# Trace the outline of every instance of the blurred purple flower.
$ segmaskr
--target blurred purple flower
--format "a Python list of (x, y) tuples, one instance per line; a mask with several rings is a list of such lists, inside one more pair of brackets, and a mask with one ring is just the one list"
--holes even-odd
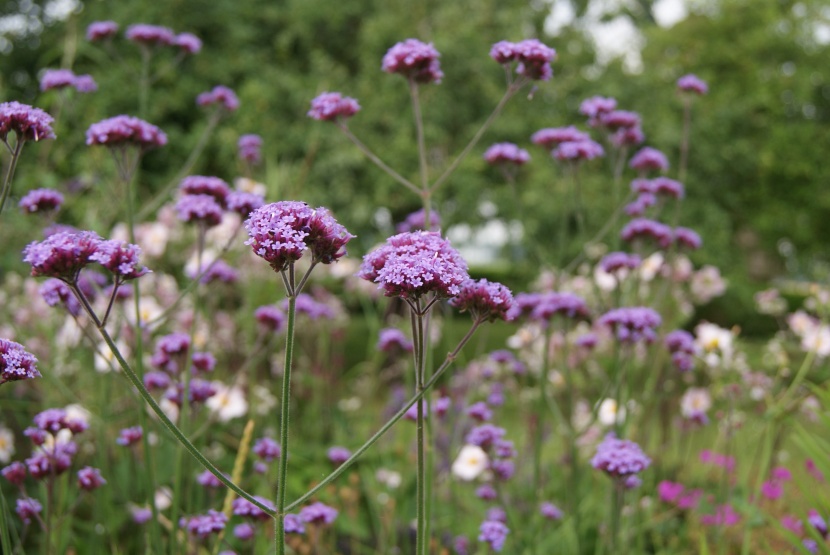
[(440, 83), (443, 76), (438, 59), (440, 55), (431, 43), (427, 44), (415, 39), (408, 39), (402, 42), (397, 43), (387, 51), (382, 60), (382, 71), (389, 73), (397, 73), (418, 83)]

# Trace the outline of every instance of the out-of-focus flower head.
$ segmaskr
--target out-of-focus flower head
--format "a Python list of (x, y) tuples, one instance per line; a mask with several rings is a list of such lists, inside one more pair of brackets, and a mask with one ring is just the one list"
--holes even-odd
[(382, 70), (388, 73), (395, 73), (400, 74), (418, 83), (440, 83), (443, 76), (438, 59), (440, 55), (431, 43), (427, 44), (415, 39), (406, 39), (405, 41), (397, 43), (387, 51), (382, 60)]
[(677, 87), (679, 91), (694, 93), (700, 95), (708, 94), (708, 85), (702, 80), (694, 74), (688, 74), (681, 77), (677, 80)]
[(357, 113), (361, 108), (357, 100), (353, 98), (343, 96), (338, 92), (325, 92), (315, 97), (311, 102), (311, 108), (307, 113), (308, 117), (321, 121), (337, 121), (351, 117)]
[(621, 238), (626, 241), (633, 241), (637, 239), (649, 238), (654, 240), (661, 248), (668, 248), (672, 243), (674, 239), (674, 233), (672, 228), (660, 222), (643, 218), (637, 218), (630, 221), (621, 231)]
[(439, 228), (441, 224), (440, 216), (436, 210), (430, 210), (430, 226), (427, 230), (426, 223), (425, 212), (423, 208), (408, 215), (403, 222), (399, 223), (396, 227), (396, 232), (401, 233), (422, 230), (428, 231)]
[(466, 264), (457, 251), (451, 247), (450, 242), (434, 232), (417, 231), (402, 233), (388, 238), (386, 244), (365, 255), (358, 277), (378, 284), (386, 296), (397, 296), (407, 299), (417, 299), (430, 292), (440, 297), (451, 297), (460, 293), (462, 284), (469, 278)]
[(145, 46), (171, 46), (176, 44), (176, 35), (172, 30), (166, 27), (147, 24), (135, 24), (128, 27), (125, 33), (127, 39), (137, 44)]
[(477, 281), (471, 279), (464, 282), (459, 293), (449, 302), (453, 307), (457, 308), (462, 312), (469, 312), (475, 321), (481, 321), (488, 320), (492, 322), (498, 319), (511, 320), (510, 311), (513, 305), (513, 296), (509, 289), (504, 285), (484, 279)]
[(682, 199), (685, 195), (685, 190), (683, 184), (677, 181), (664, 176), (660, 176), (652, 180), (653, 192), (658, 195), (662, 195), (678, 199)]
[(226, 199), (227, 209), (237, 213), (244, 218), (248, 218), (253, 211), (264, 205), (264, 198), (260, 195), (252, 192), (238, 191), (230, 191)]
[(515, 144), (507, 142), (493, 144), (484, 152), (484, 158), (490, 165), (503, 164), (523, 165), (530, 160), (530, 156), (526, 150), (520, 148)]
[(175, 207), (178, 214), (179, 219), (188, 223), (197, 223), (206, 227), (211, 227), (219, 225), (222, 220), (222, 207), (213, 195), (205, 194), (184, 194), (178, 200)]
[(86, 145), (102, 145), (112, 147), (116, 147), (132, 145), (147, 149), (167, 145), (167, 135), (157, 127), (147, 122), (135, 117), (124, 115), (120, 115), (92, 124), (86, 132)]
[(261, 160), (261, 150), (263, 142), (261, 136), (254, 134), (246, 134), (239, 137), (237, 145), (239, 158), (244, 161), (251, 164), (259, 164)]
[(179, 47), (182, 52), (193, 55), (199, 53), (202, 48), (202, 41), (194, 34), (184, 32), (186, 33), (181, 33), (175, 36), (174, 42), (175, 46)]
[(630, 167), (641, 172), (645, 172), (653, 170), (664, 172), (669, 168), (669, 163), (667, 157), (660, 151), (651, 147), (643, 147), (633, 156), (629, 162)]
[(508, 527), (502, 522), (495, 520), (486, 520), (481, 524), (480, 529), (479, 541), (487, 543), (494, 552), (501, 552), (506, 541), (506, 538), (510, 531)]
[(0, 103), (0, 140), (7, 141), (9, 132), (13, 132), (16, 136), (18, 141), (37, 141), (45, 139), (54, 139), (55, 135), (51, 126), (54, 122), (53, 117), (40, 109), (14, 101)]
[(662, 320), (658, 313), (647, 307), (623, 307), (608, 311), (598, 319), (598, 324), (615, 329), (618, 340), (625, 343), (633, 343), (641, 341), (651, 342), (656, 339), (655, 329), (661, 324)]
[(216, 511), (211, 509), (204, 515), (196, 515), (188, 518), (184, 517), (180, 520), (179, 525), (187, 530), (189, 534), (203, 539), (208, 537), (213, 534), (217, 534), (223, 531), (227, 522), (228, 518), (223, 512)]
[(87, 40), (93, 42), (108, 39), (114, 36), (118, 32), (119, 26), (116, 22), (107, 20), (109, 21), (99, 21), (91, 23), (86, 30), (86, 36)]
[(674, 241), (678, 246), (685, 247), (689, 249), (696, 250), (700, 248), (702, 244), (702, 241), (699, 235), (694, 230), (683, 227), (676, 227), (674, 230)]
[(640, 116), (634, 112), (622, 110), (615, 110), (603, 113), (599, 117), (599, 123), (611, 132), (617, 132), (619, 129), (640, 127)]
[(35, 277), (54, 277), (71, 284), (76, 282), (81, 270), (90, 263), (92, 257), (97, 251), (102, 240), (97, 234), (91, 231), (74, 232), (60, 232), (50, 236), (41, 242), (32, 242), (23, 251), (23, 261), (28, 263), (32, 266), (31, 275)]
[(385, 328), (380, 330), (377, 348), (383, 352), (393, 352), (398, 349), (404, 352), (413, 352), (413, 344), (402, 331), (396, 328)]
[(36, 367), (37, 361), (35, 356), (25, 350), (25, 348), (20, 344), (10, 340), (0, 338), (0, 384), (14, 381), (37, 378), (42, 376)]
[(593, 96), (583, 101), (580, 105), (579, 112), (589, 118), (589, 125), (594, 127), (600, 124), (602, 116), (614, 111), (617, 106), (617, 102), (614, 98), (598, 96)]
[(454, 476), (466, 481), (470, 481), (476, 478), (488, 468), (489, 464), (489, 458), (486, 452), (480, 446), (467, 444), (463, 447), (456, 459), (452, 464), (451, 471)]
[(551, 150), (562, 143), (569, 142), (577, 142), (590, 140), (590, 135), (572, 126), (567, 127), (553, 128), (544, 128), (534, 133), (531, 137), (531, 141), (535, 144), (542, 146)]
[(220, 206), (225, 207), (227, 198), (231, 191), (227, 183), (220, 178), (211, 176), (192, 175), (184, 178), (179, 185), (179, 189), (181, 193), (191, 195), (208, 195), (213, 197)]
[(634, 441), (618, 439), (612, 434), (608, 434), (598, 446), (597, 451), (591, 461), (591, 465), (595, 468), (603, 471), (615, 478), (624, 478), (633, 474), (638, 474), (647, 468), (651, 463), (650, 459)]
[(47, 189), (35, 189), (28, 192), (19, 202), (19, 207), (27, 214), (51, 212), (56, 211), (60, 208), (64, 201), (63, 195), (59, 192), (52, 189)]
[(232, 112), (238, 109), (240, 104), (239, 100), (235, 92), (226, 86), (218, 85), (210, 91), (200, 93), (197, 97), (196, 101), (197, 105), (204, 107), (209, 106), (216, 106), (220, 107), (228, 112)]
[(556, 51), (535, 39), (528, 39), (515, 43), (501, 41), (491, 46), (490, 57), (499, 63), (505, 65), (514, 61), (518, 62), (516, 73), (533, 80), (549, 80), (552, 76), (552, 70), (550, 65), (556, 58)]
[(334, 521), (338, 514), (337, 510), (320, 502), (317, 502), (302, 508), (299, 513), (299, 518), (303, 523), (329, 525)]
[(560, 161), (568, 161), (591, 160), (598, 157), (604, 156), (604, 150), (600, 144), (592, 140), (585, 140), (583, 141), (563, 142), (556, 147), (551, 154), (556, 159)]

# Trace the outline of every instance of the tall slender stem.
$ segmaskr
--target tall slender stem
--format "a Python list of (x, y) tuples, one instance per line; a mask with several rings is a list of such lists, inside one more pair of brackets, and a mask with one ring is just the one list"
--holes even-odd
[(10, 194), (12, 181), (18, 160), (24, 144), (26, 140), (21, 140), (19, 135), (15, 145), (7, 172), (3, 182), (2, 193), (0, 193), (0, 214), (2, 214), (3, 209)]
[(415, 120), (419, 159), (419, 170), (421, 187), (420, 194), (422, 200), (424, 212), (424, 226), (427, 231), (431, 231), (432, 226), (431, 210), (432, 212), (431, 191), (429, 185), (428, 167), (424, 133), (423, 119), (420, 104), (418, 84), (411, 77), (409, 80), (409, 87), (413, 108), (413, 116)]
[(683, 100), (684, 105), (683, 126), (681, 143), (679, 169), (678, 172), (678, 180), (684, 182), (686, 177), (690, 139), (691, 115), (691, 99), (685, 96)]
[[(416, 518), (417, 522), (416, 537), (416, 555), (423, 555), (427, 554), (426, 519), (426, 499), (424, 438), (424, 404), (422, 400), (417, 403), (417, 464), (416, 487)], [(415, 394), (424, 392), (424, 382), (426, 351), (426, 340), (424, 336), (424, 315), (421, 310), (421, 302), (419, 298), (414, 304), (415, 313), (413, 335), (416, 339), (416, 383)]]
[(336, 125), (352, 143), (371, 161), (382, 170), (395, 180), (417, 194), (421, 195), (421, 190), (409, 180), (402, 176), (386, 164), (351, 132), (345, 122), (339, 120)]
[(286, 342), (280, 412), (280, 444), (282, 452), (279, 465), (277, 488), (277, 507), (276, 530), (277, 553), (281, 555), (285, 554), (285, 528), (284, 523), (286, 499), (286, 482), (289, 447), (289, 419), (290, 397), (290, 382), (293, 359), (293, 348), (295, 328), (296, 300), (296, 292), (294, 288), (294, 268), (292, 263), (289, 269), (289, 277), (288, 282), (291, 288), (287, 291), (288, 299)]

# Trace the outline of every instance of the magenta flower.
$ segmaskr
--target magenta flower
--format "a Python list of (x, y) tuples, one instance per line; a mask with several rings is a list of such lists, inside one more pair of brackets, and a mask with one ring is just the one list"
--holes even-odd
[(511, 317), (516, 317), (520, 315), (527, 315), (532, 320), (547, 324), (557, 314), (570, 318), (583, 318), (588, 316), (588, 310), (584, 299), (572, 293), (566, 292), (546, 292), (544, 293), (521, 293), (516, 296), (514, 306), (511, 311)]
[(465, 442), (479, 447), (484, 450), (488, 450), (492, 446), (505, 437), (506, 430), (491, 424), (483, 424), (471, 429), (465, 437)]
[(397, 296), (407, 299), (417, 299), (429, 292), (439, 297), (451, 297), (459, 294), (463, 283), (468, 280), (467, 265), (456, 250), (452, 248), (448, 240), (442, 238), (439, 233), (422, 231), (402, 233), (388, 238), (386, 244), (366, 255), (358, 273), (358, 277), (378, 284), (386, 296)]
[(87, 466), (78, 471), (77, 475), (79, 488), (86, 491), (92, 491), (106, 484), (106, 480), (101, 477), (100, 470), (92, 467)]
[(24, 481), (27, 474), (27, 470), (25, 465), (18, 461), (16, 461), (0, 470), (0, 474), (13, 485), (21, 485)]
[(453, 307), (457, 308), (462, 312), (469, 312), (475, 321), (481, 321), (488, 320), (492, 322), (498, 319), (505, 320), (512, 319), (510, 311), (513, 306), (513, 297), (511, 291), (504, 285), (484, 279), (477, 281), (471, 279), (464, 282), (459, 293), (449, 302)]
[(492, 411), (485, 402), (477, 402), (467, 408), (466, 415), (480, 423), (490, 420), (493, 415)]
[(120, 115), (103, 120), (90, 126), (86, 133), (86, 145), (103, 145), (111, 147), (134, 145), (146, 149), (167, 145), (167, 137), (165, 133), (155, 126), (135, 117), (124, 115)]
[(19, 207), (27, 214), (56, 211), (60, 208), (64, 200), (63, 196), (60, 192), (50, 189), (35, 189), (26, 194), (19, 202)]
[(491, 484), (485, 484), (476, 489), (475, 494), (477, 498), (487, 501), (491, 501), (497, 499), (498, 495), (495, 489)]
[(241, 540), (245, 541), (250, 540), (255, 536), (256, 530), (254, 526), (249, 523), (243, 523), (236, 526), (233, 531), (234, 536)]
[(600, 124), (612, 132), (622, 128), (632, 128), (640, 126), (640, 116), (635, 112), (620, 110), (614, 110), (614, 111), (603, 113), (600, 118)]
[(621, 238), (626, 241), (633, 241), (637, 239), (651, 238), (662, 248), (668, 248), (674, 240), (674, 231), (668, 226), (659, 222), (642, 218), (637, 218), (626, 224), (621, 231)]
[(658, 150), (650, 147), (644, 147), (635, 154), (630, 161), (629, 166), (634, 169), (643, 172), (652, 170), (665, 171), (669, 168), (669, 164), (668, 160), (664, 154)]
[(338, 515), (338, 510), (319, 502), (314, 503), (302, 508), (299, 513), (299, 518), (302, 522), (307, 523), (322, 524), (327, 525), (332, 523)]
[(188, 223), (196, 223), (207, 227), (211, 227), (221, 224), (223, 211), (221, 206), (214, 196), (207, 194), (185, 194), (179, 198), (175, 206), (179, 219)]
[(65, 409), (51, 408), (38, 413), (33, 420), (38, 429), (50, 433), (54, 435), (65, 429), (70, 430), (73, 434), (77, 434), (86, 430), (88, 426), (84, 421), (77, 419), (70, 418)]
[(617, 102), (614, 98), (598, 96), (593, 96), (583, 101), (580, 105), (579, 112), (589, 118), (589, 124), (593, 126), (599, 124), (603, 115), (613, 112), (617, 106)]
[(77, 445), (73, 442), (57, 442), (48, 452), (42, 451), (25, 460), (26, 465), (31, 476), (36, 479), (41, 479), (61, 474), (67, 471), (71, 465), (72, 459), (77, 451)]
[(673, 503), (683, 494), (685, 487), (681, 484), (664, 480), (659, 483), (657, 489), (660, 500), (666, 503)]
[(25, 350), (25, 348), (20, 344), (10, 340), (0, 338), (0, 385), (8, 382), (41, 377), (40, 372), (36, 369), (37, 360), (35, 356)]
[(73, 85), (77, 92), (85, 94), (94, 92), (98, 90), (97, 84), (92, 76), (87, 74), (76, 76)]
[(643, 216), (648, 209), (656, 204), (657, 200), (654, 194), (650, 193), (641, 193), (636, 200), (625, 206), (625, 213), (629, 216), (636, 217)]
[(261, 150), (263, 142), (261, 136), (254, 134), (246, 134), (239, 137), (237, 145), (239, 158), (244, 161), (251, 164), (259, 164), (261, 160)]
[(618, 340), (624, 343), (635, 343), (640, 341), (653, 342), (656, 338), (655, 330), (662, 322), (660, 315), (652, 309), (645, 307), (623, 307), (608, 311), (598, 319), (597, 324), (615, 329)]
[(590, 136), (586, 133), (572, 126), (567, 127), (553, 128), (544, 128), (534, 133), (531, 137), (531, 141), (535, 144), (542, 146), (549, 149), (553, 149), (560, 144), (566, 142), (577, 142), (590, 140)]
[(602, 270), (607, 273), (613, 274), (623, 270), (633, 270), (639, 267), (641, 263), (641, 259), (638, 255), (625, 253), (626, 252), (613, 252), (607, 254), (600, 260), (599, 265)]
[(382, 352), (394, 352), (398, 350), (406, 352), (413, 352), (413, 344), (402, 331), (396, 328), (385, 328), (380, 330), (379, 335), (379, 340), (377, 346), (378, 350)]
[(783, 486), (780, 482), (773, 480), (769, 480), (762, 483), (761, 488), (761, 494), (766, 498), (770, 500), (776, 500), (783, 496)]
[(399, 223), (396, 227), (396, 232), (401, 233), (419, 230), (424, 230), (428, 231), (439, 228), (441, 224), (440, 215), (434, 210), (430, 210), (430, 226), (427, 230), (426, 223), (425, 212), (423, 208), (408, 215), (403, 222)]
[(698, 249), (702, 246), (702, 241), (699, 235), (694, 231), (688, 228), (682, 227), (676, 227), (674, 230), (674, 237), (675, 243), (679, 246), (685, 247), (694, 250)]
[(323, 121), (336, 121), (351, 117), (357, 113), (361, 108), (356, 99), (349, 97), (342, 96), (340, 92), (324, 92), (311, 101), (311, 108), (306, 114), (313, 119)]
[(490, 164), (508, 164), (523, 165), (529, 161), (530, 157), (527, 151), (512, 143), (505, 142), (494, 144), (487, 149), (484, 154), (484, 159)]
[(179, 33), (174, 40), (174, 44), (180, 48), (182, 52), (193, 55), (199, 53), (202, 47), (202, 42), (196, 35), (189, 33)]
[(32, 277), (54, 277), (71, 284), (77, 281), (80, 271), (90, 263), (92, 257), (97, 251), (102, 240), (97, 234), (91, 231), (83, 231), (75, 233), (60, 232), (50, 236), (43, 241), (30, 243), (23, 251), (24, 256), (23, 261), (29, 263), (32, 267), (31, 273)]
[(141, 426), (135, 426), (120, 430), (119, 436), (116, 440), (116, 444), (123, 446), (130, 446), (135, 444), (143, 438), (143, 430)]
[(263, 437), (256, 441), (252, 450), (257, 456), (267, 462), (271, 462), (281, 456), (281, 449), (279, 443), (268, 437)]
[(275, 305), (264, 305), (257, 308), (254, 313), (254, 316), (257, 322), (266, 330), (273, 333), (279, 333), (285, 325), (286, 317), (283, 311)]
[(613, 434), (609, 434), (597, 447), (597, 451), (591, 461), (591, 465), (595, 468), (603, 471), (614, 478), (624, 478), (641, 472), (650, 466), (651, 461), (637, 444), (629, 440), (618, 439)]
[(533, 80), (537, 80), (548, 81), (552, 76), (552, 70), (550, 64), (555, 60), (557, 55), (555, 50), (545, 45), (536, 39), (527, 39), (515, 44), (513, 48), (515, 58), (519, 63), (516, 71), (519, 75), (523, 75)]
[(545, 519), (552, 520), (561, 520), (564, 515), (562, 510), (552, 503), (548, 502), (543, 502), (540, 506), (540, 512)]
[(499, 552), (503, 549), (507, 536), (511, 530), (502, 522), (495, 520), (486, 520), (481, 524), (480, 529), (479, 541), (487, 543), (494, 551)]
[(175, 33), (169, 28), (160, 26), (145, 24), (137, 24), (129, 26), (125, 34), (127, 39), (137, 44), (147, 46), (170, 46), (175, 45), (176, 39)]
[(70, 288), (62, 280), (55, 278), (50, 278), (43, 283), (39, 289), (41, 296), (48, 305), (54, 307), (60, 304), (64, 306), (71, 315), (76, 316), (80, 313), (82, 308), (80, 303)]
[(619, 148), (638, 145), (644, 142), (645, 136), (639, 125), (628, 127), (622, 127), (613, 132), (610, 138), (611, 143), (617, 148)]
[(438, 59), (440, 55), (431, 43), (427, 44), (415, 39), (408, 39), (396, 44), (387, 51), (382, 60), (382, 71), (389, 73), (397, 73), (418, 83), (440, 83), (443, 76)]
[(92, 42), (111, 38), (117, 33), (119, 26), (115, 21), (99, 21), (91, 23), (87, 28), (86, 33), (86, 39)]
[(178, 524), (190, 534), (203, 539), (223, 531), (228, 519), (224, 513), (210, 509), (206, 515), (196, 515), (189, 518), (183, 517)]
[(568, 161), (591, 160), (598, 157), (604, 156), (604, 150), (601, 145), (592, 140), (583, 140), (585, 141), (565, 142), (558, 145), (551, 154), (556, 159), (560, 161)]
[(235, 212), (244, 218), (248, 218), (253, 211), (263, 206), (264, 200), (262, 196), (257, 194), (241, 191), (231, 191), (226, 198), (226, 204), (229, 211)]
[(683, 199), (685, 192), (683, 184), (677, 181), (664, 176), (660, 176), (652, 180), (653, 191), (655, 194), (662, 195), (678, 199)]
[(55, 120), (43, 110), (14, 101), (0, 103), (0, 140), (7, 142), (9, 132), (14, 132), (18, 141), (38, 141), (44, 139), (54, 139), (55, 136), (51, 126)]
[(330, 448), (327, 452), (327, 456), (330, 461), (336, 465), (340, 465), (347, 461), (351, 457), (352, 453), (347, 449), (343, 447), (335, 446)]
[(307, 223), (308, 234), (305, 240), (312, 254), (313, 261), (325, 264), (331, 264), (346, 255), (346, 244), (356, 236), (349, 233), (345, 227), (337, 222), (331, 214), (328, 209), (321, 207), (314, 210)]
[(46, 91), (74, 86), (75, 80), (75, 75), (71, 70), (65, 69), (46, 69), (43, 73), (40, 79), (40, 91)]
[(506, 64), (512, 62), (516, 56), (514, 43), (507, 41), (500, 41), (492, 45), (489, 56), (499, 64)]
[(215, 87), (210, 91), (199, 94), (196, 100), (197, 105), (204, 107), (209, 106), (218, 106), (229, 112), (233, 112), (239, 108), (240, 103), (238, 98), (234, 91), (225, 86), (220, 85)]
[(27, 524), (30, 523), (32, 518), (39, 518), (38, 516), (42, 510), (42, 506), (36, 499), (26, 497), (28, 498), (21, 498), (16, 500), (16, 512), (23, 522)]
[(91, 255), (89, 260), (94, 261), (99, 263), (115, 275), (117, 283), (127, 280), (135, 279), (144, 275), (150, 271), (147, 268), (139, 264), (139, 259), (141, 251), (139, 246), (116, 240), (103, 240), (98, 243), (97, 251)]
[(702, 515), (700, 517), (701, 524), (708, 526), (731, 526), (737, 524), (740, 520), (740, 516), (729, 503), (716, 507), (715, 513)]
[(695, 93), (699, 95), (705, 95), (708, 91), (708, 87), (706, 83), (695, 75), (693, 74), (688, 74), (681, 77), (677, 80), (677, 87), (679, 91)]

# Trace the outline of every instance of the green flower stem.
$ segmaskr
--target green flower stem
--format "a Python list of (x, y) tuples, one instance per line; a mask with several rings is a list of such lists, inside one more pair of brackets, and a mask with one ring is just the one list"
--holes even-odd
[(472, 337), (484, 320), (476, 320), (471, 328), (461, 340), (453, 351), (449, 353), (442, 364), (435, 372), (430, 379), (426, 381), (422, 390), (417, 392), (407, 403), (341, 465), (318, 484), (302, 496), (285, 507), (285, 511), (290, 511), (304, 503), (342, 474), (375, 443), (398, 421), (404, 416), (409, 409), (423, 398), (425, 393), (430, 390), (454, 361), (461, 350)]
[(690, 141), (691, 115), (691, 100), (688, 95), (684, 95), (683, 104), (683, 125), (680, 152), (680, 158), (678, 172), (678, 179), (681, 183), (686, 179)]
[(10, 194), (12, 181), (14, 174), (25, 140), (21, 140), (18, 135), (17, 141), (13, 150), (10, 149), (12, 156), (4, 180), (2, 188), (2, 193), (0, 193), (0, 214), (2, 214), (3, 209)]
[[(426, 509), (425, 459), (424, 446), (425, 441), (424, 430), (424, 402), (420, 400), (417, 404), (416, 440), (417, 448), (416, 491), (416, 517), (417, 521), (416, 538), (416, 555), (426, 555), (428, 540), (426, 536), (426, 522), (427, 518)], [(424, 315), (421, 310), (421, 303), (419, 299), (414, 302), (416, 310), (413, 334), (417, 338), (415, 359), (416, 365), (416, 394), (424, 392), (424, 382), (426, 351), (426, 343), (424, 323)]]
[(808, 352), (788, 389), (784, 392), (774, 407), (777, 413), (781, 409), (786, 409), (786, 404), (803, 381), (809, 369), (811, 368), (816, 355), (816, 351), (808, 351)]
[(285, 358), (284, 362), (280, 414), (280, 445), (282, 452), (280, 459), (277, 482), (276, 546), (278, 555), (285, 555), (285, 530), (284, 521), (286, 501), (286, 486), (287, 466), (289, 455), (289, 419), (290, 397), (290, 382), (293, 357), (297, 292), (294, 287), (294, 267), (292, 262), (289, 267), (287, 279), (284, 272), (280, 272), (286, 281), (288, 301)]
[(420, 196), (421, 190), (409, 180), (402, 176), (386, 164), (352, 133), (345, 122), (338, 119), (337, 126), (352, 143), (372, 162), (396, 181), (403, 185)]
[(413, 115), (415, 121), (419, 160), (420, 188), (420, 195), (423, 201), (425, 222), (424, 226), (426, 230), (431, 231), (431, 192), (429, 187), (428, 174), (428, 168), (424, 132), (423, 119), (420, 104), (418, 83), (411, 77), (408, 81), (410, 95), (412, 103)]
[[(625, 206), (633, 199), (634, 193), (633, 191), (626, 196), (616, 210), (597, 233), (592, 238), (585, 242), (585, 246), (595, 244), (602, 239), (616, 223), (624, 211)], [(581, 253), (570, 262), (564, 269), (562, 273), (567, 274), (573, 271), (585, 258), (585, 248)]]
[(506, 104), (529, 80), (521, 75), (516, 81), (510, 84), (502, 97), (493, 111), (485, 122), (462, 151), (451, 164), (432, 185), (429, 190), (431, 194), (448, 179), (481, 138), (486, 130), (491, 126)]

